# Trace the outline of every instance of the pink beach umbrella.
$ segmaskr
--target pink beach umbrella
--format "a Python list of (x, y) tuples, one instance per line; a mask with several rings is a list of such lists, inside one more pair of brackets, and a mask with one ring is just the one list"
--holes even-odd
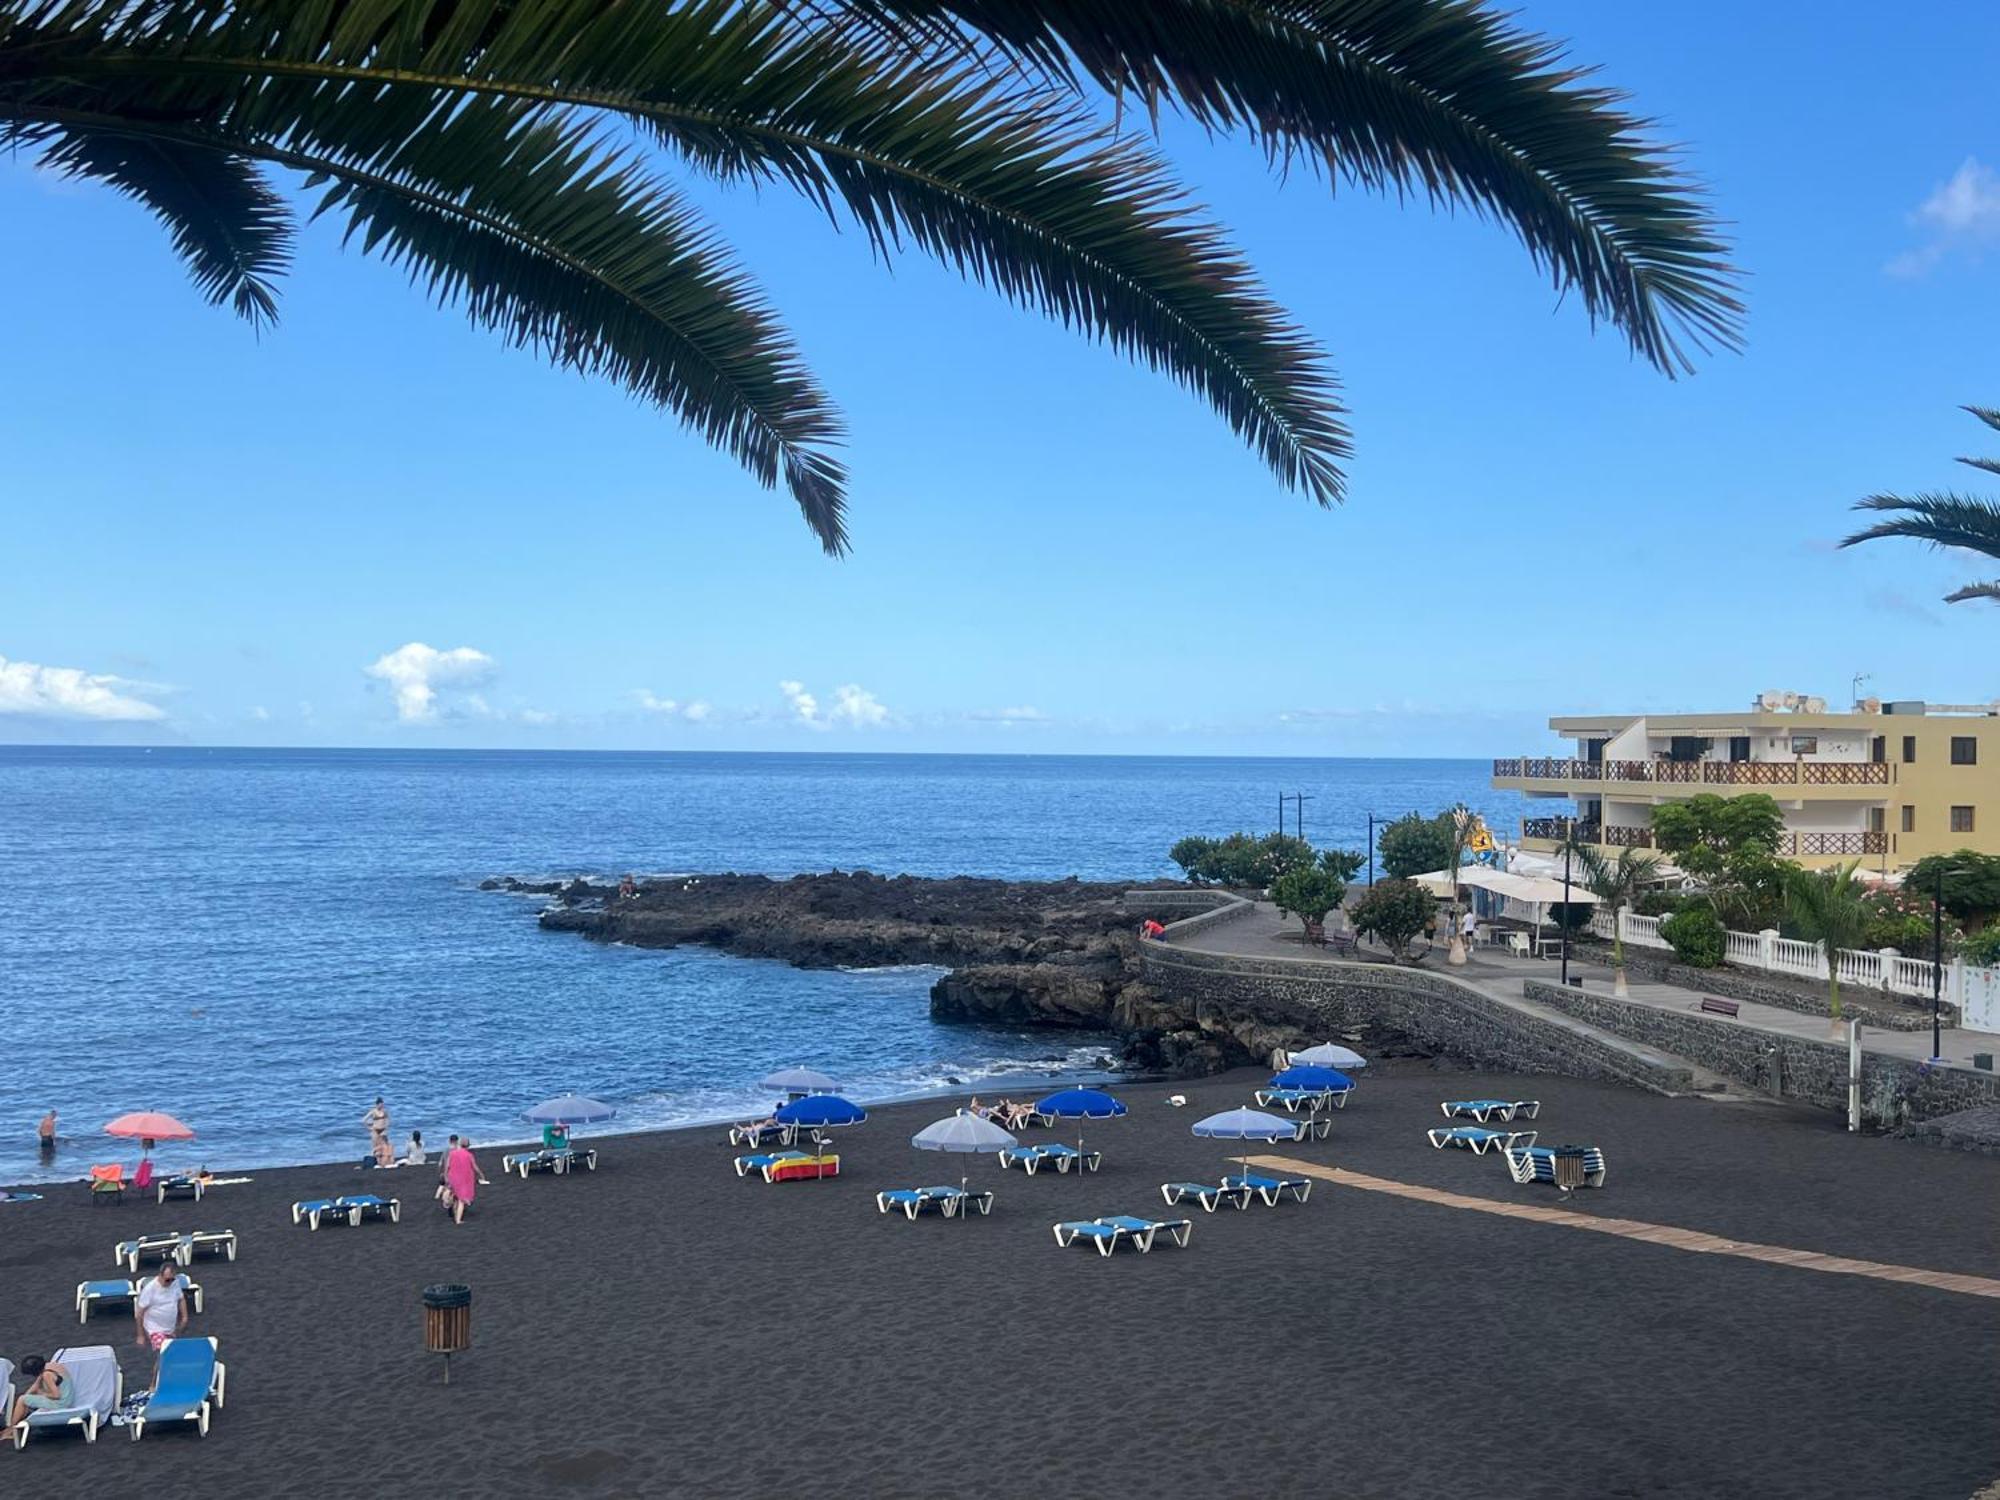
[(141, 1111), (123, 1114), (107, 1124), (103, 1131), (108, 1135), (154, 1141), (194, 1139), (195, 1132), (172, 1116), (163, 1112)]

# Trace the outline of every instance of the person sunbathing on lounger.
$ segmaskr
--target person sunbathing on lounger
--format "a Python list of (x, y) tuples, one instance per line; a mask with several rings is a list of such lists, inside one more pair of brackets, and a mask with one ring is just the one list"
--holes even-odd
[(28, 1356), (22, 1360), (19, 1373), (29, 1381), (22, 1394), (13, 1404), (7, 1427), (0, 1427), (0, 1443), (10, 1439), (15, 1428), (25, 1421), (31, 1412), (38, 1410), (64, 1410), (74, 1405), (73, 1382), (65, 1366), (38, 1356)]

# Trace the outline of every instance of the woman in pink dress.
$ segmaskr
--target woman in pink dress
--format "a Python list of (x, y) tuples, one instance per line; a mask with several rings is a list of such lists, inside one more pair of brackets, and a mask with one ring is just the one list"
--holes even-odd
[(445, 1166), (446, 1185), (448, 1193), (447, 1206), (452, 1213), (455, 1223), (462, 1223), (465, 1207), (475, 1198), (477, 1185), (488, 1183), (471, 1152), (469, 1138), (460, 1138), (457, 1145), (448, 1153)]

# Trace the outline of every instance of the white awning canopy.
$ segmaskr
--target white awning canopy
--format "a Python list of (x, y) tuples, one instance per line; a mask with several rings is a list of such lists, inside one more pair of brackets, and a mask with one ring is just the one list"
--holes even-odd
[[(1436, 894), (1450, 895), (1455, 886), (1480, 888), (1516, 901), (1536, 905), (1559, 904), (1565, 900), (1564, 885), (1561, 880), (1521, 875), (1477, 865), (1461, 867), (1455, 874), (1441, 870), (1416, 876), (1415, 880)], [(1580, 883), (1571, 882), (1567, 899), (1572, 904), (1595, 904), (1599, 899)]]

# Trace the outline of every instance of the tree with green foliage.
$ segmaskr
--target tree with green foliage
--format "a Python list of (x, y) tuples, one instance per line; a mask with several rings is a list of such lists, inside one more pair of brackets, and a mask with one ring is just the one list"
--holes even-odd
[[(1636, 903), (1644, 886), (1656, 881), (1662, 860), (1657, 856), (1629, 848), (1621, 849), (1616, 860), (1608, 859), (1600, 848), (1588, 844), (1573, 846), (1569, 856), (1580, 866), (1583, 884), (1615, 918), (1620, 909)], [(1613, 920), (1613, 965), (1615, 973), (1623, 974), (1622, 925)]]
[[(1855, 503), (1856, 510), (1890, 513), (1896, 518), (1878, 523), (1841, 540), (1843, 548), (1878, 539), (1903, 538), (1925, 542), (1938, 549), (1963, 549), (2000, 559), (2000, 502), (1950, 491), (1921, 493), (1911, 496), (1878, 493)], [(2000, 580), (1971, 583), (1943, 597), (1947, 603), (1981, 598), (2000, 601)], [(1967, 406), (1963, 409), (1991, 429), (2000, 430), (2000, 409)], [(1960, 457), (1959, 462), (1989, 475), (2000, 474), (2000, 458)]]
[(1326, 915), (1341, 904), (1347, 884), (1322, 865), (1314, 864), (1291, 869), (1279, 877), (1271, 887), (1272, 900), (1282, 914), (1297, 917), (1302, 921), (1308, 941), (1316, 941), (1322, 929)]
[(1701, 905), (1689, 905), (1662, 919), (1659, 929), (1679, 960), (1696, 968), (1716, 968), (1723, 963), (1726, 952), (1726, 930), (1712, 909)]
[(1364, 853), (1349, 850), (1327, 849), (1319, 853), (1320, 868), (1343, 884), (1350, 883), (1366, 864)]
[(1392, 879), (1375, 884), (1349, 907), (1349, 915), (1359, 933), (1373, 938), (1386, 948), (1395, 963), (1406, 961), (1408, 945), (1413, 938), (1428, 931), (1436, 916), (1437, 899), (1421, 885), (1406, 879)]
[(1970, 849), (1962, 849), (1949, 854), (1925, 856), (1909, 869), (1901, 890), (1928, 903), (1942, 891), (1941, 905), (1953, 916), (1967, 922), (1984, 925), (2000, 913), (2000, 857), (1986, 855)]
[(1689, 368), (1694, 352), (1737, 346), (1741, 307), (1714, 217), (1645, 121), (1557, 46), (1482, 3), (1436, 0), (1301, 5), (1277, 0), (342, 0), (0, 0), (0, 144), (55, 177), (98, 182), (137, 201), (162, 222), (201, 293), (258, 326), (271, 322), (304, 207), (485, 329), (661, 407), (795, 501), (827, 553), (847, 550), (842, 419), (774, 309), (673, 177), (682, 172), (742, 190), (791, 189), (888, 260), (914, 250), (1170, 377), (1211, 406), (1284, 485), (1328, 506), (1343, 497), (1350, 431), (1328, 361), (1178, 183), (1146, 128), (1163, 117), (1254, 139), (1283, 170), (1462, 206), (1512, 228), (1541, 272), (1665, 372)]
[(1788, 877), (1786, 887), (1788, 912), (1802, 938), (1822, 944), (1828, 968), (1829, 1014), (1836, 1021), (1841, 1018), (1838, 953), (1840, 949), (1860, 947), (1872, 916), (1867, 900), (1867, 889), (1856, 876), (1858, 862), (1822, 870), (1795, 869)]
[(1312, 867), (1323, 859), (1306, 841), (1284, 834), (1255, 835), (1239, 831), (1219, 840), (1195, 836), (1178, 840), (1169, 852), (1169, 858), (1181, 866), (1191, 883), (1264, 891), (1289, 870)]
[(1654, 809), (1653, 828), (1656, 845), (1682, 869), (1704, 884), (1706, 898), (1722, 921), (1753, 931), (1775, 925), (1784, 909), (1786, 881), (1796, 866), (1775, 856), (1784, 832), (1784, 814), (1769, 794), (1753, 793), (1727, 797), (1704, 793)]
[(1413, 811), (1387, 824), (1378, 835), (1378, 856), (1383, 869), (1392, 878), (1403, 879), (1446, 868), (1453, 856), (1454, 834), (1449, 825), (1449, 813), (1427, 817)]

